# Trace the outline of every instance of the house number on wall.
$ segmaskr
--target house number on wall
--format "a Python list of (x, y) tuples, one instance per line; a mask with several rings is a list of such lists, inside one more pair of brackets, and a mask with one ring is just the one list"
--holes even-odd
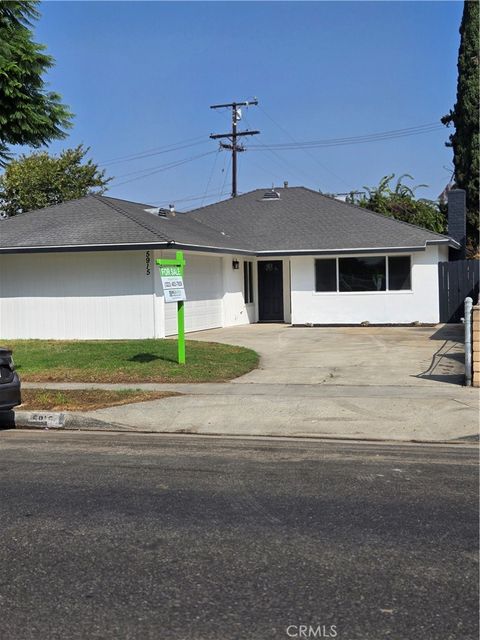
[(151, 273), (150, 264), (151, 262), (150, 251), (146, 251), (145, 256), (145, 262), (146, 274), (148, 277)]

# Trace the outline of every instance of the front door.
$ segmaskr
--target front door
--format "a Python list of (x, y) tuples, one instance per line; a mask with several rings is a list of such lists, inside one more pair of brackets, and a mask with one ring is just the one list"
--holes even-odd
[(281, 260), (274, 260), (272, 261), (258, 261), (258, 268), (259, 322), (284, 322), (283, 297), (283, 264)]

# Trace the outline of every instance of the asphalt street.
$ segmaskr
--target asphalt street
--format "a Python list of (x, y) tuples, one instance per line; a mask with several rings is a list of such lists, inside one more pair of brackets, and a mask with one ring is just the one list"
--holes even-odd
[(478, 636), (478, 454), (473, 446), (384, 445), (273, 439), (253, 440), (190, 436), (0, 431), (0, 640), (133, 640), (265, 640), (336, 637), (340, 640), (476, 640)]

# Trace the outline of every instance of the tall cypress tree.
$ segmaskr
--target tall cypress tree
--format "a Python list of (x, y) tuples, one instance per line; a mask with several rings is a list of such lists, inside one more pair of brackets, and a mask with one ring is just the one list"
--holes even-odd
[(442, 122), (447, 125), (453, 123), (455, 131), (450, 137), (447, 146), (453, 147), (455, 175), (455, 183), (457, 187), (465, 189), (467, 201), (467, 235), (474, 246), (478, 246), (479, 208), (479, 108), (480, 104), (479, 87), (479, 21), (480, 5), (478, 0), (465, 0), (460, 32), (461, 38), (458, 60), (457, 101), (450, 113), (442, 118)]

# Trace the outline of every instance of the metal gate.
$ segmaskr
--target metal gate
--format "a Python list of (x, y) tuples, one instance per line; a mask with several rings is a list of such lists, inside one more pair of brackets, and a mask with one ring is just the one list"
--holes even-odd
[(449, 262), (441, 262), (438, 264), (439, 276), (440, 323), (459, 323), (464, 314), (464, 301), (466, 297), (471, 297), (476, 304), (479, 293), (479, 273), (480, 261), (476, 260), (460, 260)]

